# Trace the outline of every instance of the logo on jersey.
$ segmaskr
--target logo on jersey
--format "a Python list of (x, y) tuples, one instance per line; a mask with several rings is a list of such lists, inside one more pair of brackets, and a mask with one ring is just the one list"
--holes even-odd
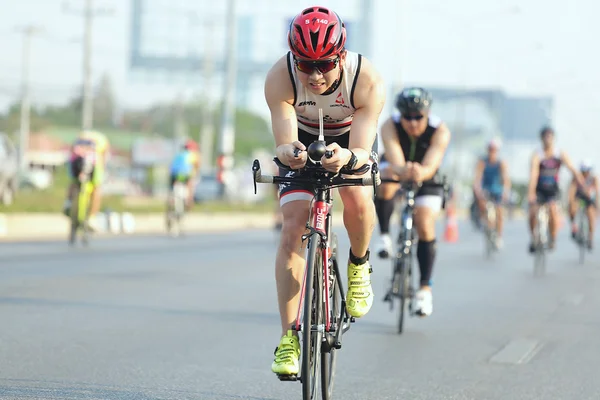
[(316, 102), (312, 101), (303, 101), (298, 104), (299, 107), (304, 106), (316, 106)]
[(335, 104), (330, 105), (330, 107), (337, 107), (350, 108), (349, 106), (345, 105), (345, 102), (341, 92), (340, 92), (337, 97), (335, 101)]

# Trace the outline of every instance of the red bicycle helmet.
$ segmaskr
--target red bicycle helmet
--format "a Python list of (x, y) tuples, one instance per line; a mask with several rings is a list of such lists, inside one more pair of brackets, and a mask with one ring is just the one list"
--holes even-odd
[(197, 151), (199, 147), (195, 141), (191, 139), (189, 139), (185, 142), (185, 146), (184, 147), (188, 150), (193, 151)]
[(311, 60), (317, 60), (337, 55), (343, 50), (346, 39), (346, 30), (342, 21), (338, 14), (328, 8), (317, 6), (313, 6), (305, 9), (295, 17), (290, 26), (288, 34), (288, 42), (290, 49), (295, 57)]

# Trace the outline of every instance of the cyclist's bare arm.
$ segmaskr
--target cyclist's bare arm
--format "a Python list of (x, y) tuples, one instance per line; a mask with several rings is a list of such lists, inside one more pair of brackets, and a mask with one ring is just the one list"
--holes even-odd
[(528, 195), (530, 200), (534, 199), (537, 184), (539, 177), (539, 165), (540, 161), (539, 156), (536, 151), (532, 156), (531, 160), (530, 171), (530, 176), (528, 188)]
[(500, 166), (501, 177), (503, 184), (503, 195), (505, 199), (507, 199), (510, 193), (511, 189), (511, 182), (508, 167), (508, 163), (507, 165), (506, 161), (501, 161)]
[(432, 179), (440, 166), (450, 140), (450, 132), (445, 123), (442, 123), (436, 130), (432, 137), (430, 145), (426, 152), (422, 162), (423, 170), (422, 180), (427, 180)]
[(395, 125), (392, 118), (388, 118), (384, 123), (381, 129), (381, 135), (385, 150), (385, 157), (390, 166), (390, 168), (394, 174), (402, 176), (406, 162), (397, 134)]
[[(359, 76), (354, 90), (353, 101), (356, 110), (353, 116), (349, 140), (349, 148), (356, 156), (358, 160), (356, 167), (357, 168), (369, 162), (372, 146), (376, 137), (378, 120), (385, 102), (385, 88), (381, 78), (372, 65), (370, 61), (363, 57)], [(350, 159), (350, 155), (348, 151), (348, 158), (346, 164)]]
[(577, 190), (577, 186), (578, 186), (576, 181), (575, 178), (572, 178), (569, 185), (568, 192), (568, 199), (569, 203), (571, 203), (575, 201), (576, 192)]
[(485, 161), (480, 159), (476, 164), (475, 175), (473, 183), (473, 188), (475, 192), (478, 197), (481, 193), (481, 184), (483, 173), (485, 166)]
[(583, 188), (585, 187), (585, 181), (582, 176), (580, 172), (576, 169), (572, 162), (570, 158), (565, 152), (561, 152), (560, 158), (561, 157), (562, 162), (573, 175), (579, 185)]
[[(293, 157), (294, 146), (291, 144), (298, 141), (298, 129), (296, 112), (293, 105), (294, 101), (294, 90), (289, 75), (286, 56), (284, 56), (274, 65), (268, 73), (266, 78), (264, 91), (266, 101), (270, 110), (273, 131), (276, 147), (276, 154), (280, 161), (286, 165), (290, 165), (290, 152)], [(304, 161), (301, 166), (306, 162), (306, 154), (304, 151), (300, 156)], [(296, 167), (298, 163), (294, 163), (291, 167)], [(299, 145), (300, 148), (304, 150), (304, 146)]]

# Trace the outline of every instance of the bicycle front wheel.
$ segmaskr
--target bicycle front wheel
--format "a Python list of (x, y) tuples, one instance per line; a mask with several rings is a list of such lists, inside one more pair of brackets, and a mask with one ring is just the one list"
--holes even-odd
[(412, 296), (411, 290), (410, 279), (410, 272), (411, 267), (410, 262), (411, 254), (409, 251), (408, 254), (404, 254), (401, 258), (397, 259), (397, 266), (400, 270), (400, 289), (399, 293), (400, 297), (400, 303), (398, 319), (398, 333), (401, 334), (403, 333), (404, 322), (407, 309), (406, 300)]
[(337, 330), (343, 329), (343, 318), (345, 310), (341, 310), (341, 293), (337, 278), (338, 269), (337, 260), (337, 238), (334, 233), (331, 245), (332, 249), (332, 262), (330, 270), (330, 282), (325, 284), (330, 284), (329, 297), (330, 308), (329, 313), (331, 323), (336, 325), (336, 331), (329, 333), (329, 339), (328, 343), (330, 344), (328, 351), (324, 351), (321, 357), (321, 377), (322, 399), (329, 400), (332, 398), (334, 377), (337, 358), (337, 349), (334, 342)]
[(321, 238), (318, 233), (313, 233), (309, 240), (309, 244), (305, 275), (305, 288), (303, 310), (302, 337), (303, 342), (302, 347), (302, 358), (301, 377), (303, 396), (303, 400), (312, 400), (317, 398), (322, 339), (323, 332), (322, 317), (322, 305), (323, 301), (322, 296), (323, 288), (322, 275), (322, 253), (320, 250)]

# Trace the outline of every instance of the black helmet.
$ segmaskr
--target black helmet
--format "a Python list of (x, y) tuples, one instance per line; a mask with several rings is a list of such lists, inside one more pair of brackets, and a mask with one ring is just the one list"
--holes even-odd
[(405, 114), (409, 112), (418, 112), (430, 108), (432, 103), (432, 95), (424, 89), (419, 87), (410, 87), (405, 89), (397, 95), (395, 106), (401, 113)]
[(554, 134), (555, 133), (553, 128), (549, 126), (545, 126), (541, 129), (540, 134), (540, 138), (544, 138), (543, 137), (546, 133), (550, 133)]

